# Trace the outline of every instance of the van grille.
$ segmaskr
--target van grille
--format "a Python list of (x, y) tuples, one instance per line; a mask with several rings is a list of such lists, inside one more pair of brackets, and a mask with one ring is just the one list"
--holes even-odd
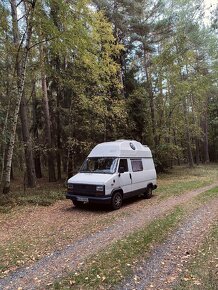
[(69, 191), (75, 195), (90, 196), (101, 196), (105, 194), (105, 190), (100, 192), (96, 192), (96, 185), (80, 184), (73, 184), (72, 183), (73, 187), (72, 189), (68, 189), (68, 191)]

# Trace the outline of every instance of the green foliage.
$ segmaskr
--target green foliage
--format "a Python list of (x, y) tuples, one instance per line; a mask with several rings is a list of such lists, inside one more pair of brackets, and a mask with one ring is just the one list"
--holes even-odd
[(128, 117), (128, 125), (129, 131), (128, 133), (131, 138), (134, 139), (141, 141), (142, 143), (147, 142), (144, 137), (146, 133), (149, 135), (148, 129), (148, 125), (150, 121), (149, 118), (147, 102), (148, 101), (147, 94), (146, 90), (142, 87), (139, 87), (134, 90), (128, 97), (126, 104)]
[[(28, 59), (25, 81), (25, 95), (28, 106), (29, 131), (34, 144), (34, 153), (45, 166), (48, 153), (45, 135), (45, 118), (43, 109), (41, 79), (43, 70), (46, 78), (52, 136), (53, 152), (60, 159), (59, 170), (63, 172), (63, 167), (71, 168), (75, 171), (91, 148), (100, 142), (124, 138), (135, 139), (150, 146), (155, 156), (157, 164), (163, 169), (177, 162), (187, 162), (188, 147), (197, 162), (198, 155), (201, 162), (205, 160), (205, 147), (209, 148), (211, 160), (215, 161), (218, 157), (217, 122), (217, 75), (218, 67), (217, 49), (218, 41), (214, 30), (202, 24), (202, 8), (198, 1), (174, 1), (173, 9), (168, 1), (135, 1), (111, 0), (97, 1), (82, 0), (70, 1), (44, 0), (36, 2), (33, 20), (33, 30)], [(11, 19), (11, 7), (2, 0), (0, 8), (0, 125), (2, 129), (0, 133), (1, 165), (11, 131), (11, 115), (7, 120), (7, 113), (12, 112), (16, 102), (16, 83), (15, 71), (17, 52), (13, 43)], [(22, 124), (18, 123), (13, 164), (20, 163), (21, 170), (25, 167), (24, 152), (25, 145), (21, 141)], [(20, 42), (25, 29), (25, 18), (19, 19)], [(26, 12), (22, 1), (19, 6), (21, 16)], [(26, 40), (19, 46), (22, 54)], [(209, 147), (206, 143), (207, 134), (209, 138)], [(204, 132), (208, 123), (208, 133)]]
[(182, 149), (180, 146), (170, 143), (163, 143), (158, 146), (157, 147), (155, 152), (155, 163), (157, 167), (164, 168), (170, 167), (172, 163), (178, 159), (179, 157), (182, 161)]

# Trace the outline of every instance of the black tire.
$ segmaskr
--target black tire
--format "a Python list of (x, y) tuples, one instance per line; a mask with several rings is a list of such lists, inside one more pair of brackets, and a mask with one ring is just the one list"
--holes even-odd
[(152, 196), (153, 190), (152, 186), (148, 186), (146, 189), (144, 196), (146, 199), (150, 199)]
[(83, 206), (83, 202), (75, 200), (72, 200), (74, 206), (80, 208), (78, 207), (82, 207)]
[(114, 194), (112, 198), (111, 205), (111, 206), (113, 210), (117, 210), (121, 208), (123, 202), (123, 198), (122, 193), (118, 192), (114, 193)]

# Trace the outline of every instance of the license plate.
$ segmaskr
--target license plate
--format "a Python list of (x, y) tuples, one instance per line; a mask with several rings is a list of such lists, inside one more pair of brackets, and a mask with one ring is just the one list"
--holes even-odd
[(84, 197), (77, 197), (77, 201), (86, 202), (88, 202), (88, 198)]

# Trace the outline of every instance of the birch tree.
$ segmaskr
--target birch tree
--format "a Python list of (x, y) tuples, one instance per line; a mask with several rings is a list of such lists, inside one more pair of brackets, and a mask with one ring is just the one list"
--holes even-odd
[(14, 77), (13, 88), (11, 93), (13, 93), (13, 108), (11, 112), (14, 115), (10, 116), (11, 118), (11, 127), (9, 131), (9, 140), (8, 144), (7, 153), (5, 157), (5, 167), (3, 179), (3, 193), (7, 194), (10, 190), (10, 178), (13, 153), (15, 141), (17, 124), (18, 118), (21, 102), (24, 92), (24, 87), (26, 76), (26, 68), (27, 64), (30, 45), (32, 34), (33, 22), (33, 18), (35, 6), (37, 0), (29, 1), (22, 1), (26, 7), (25, 23), (25, 27), (24, 32), (21, 33), (20, 28), (18, 24), (18, 5), (19, 3), (15, 0), (10, 1), (11, 8), (12, 26), (14, 46), (15, 47), (14, 51), (16, 58), (14, 66)]

